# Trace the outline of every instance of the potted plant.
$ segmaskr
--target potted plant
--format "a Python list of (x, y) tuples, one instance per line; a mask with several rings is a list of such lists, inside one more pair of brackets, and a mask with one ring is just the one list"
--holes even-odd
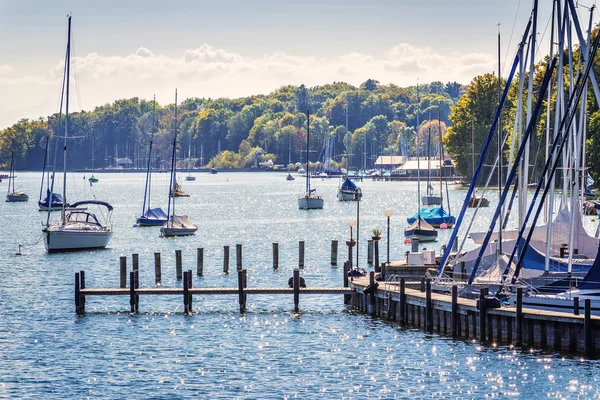
[(373, 236), (372, 239), (375, 240), (380, 240), (381, 238), (381, 230), (377, 229), (373, 229), (372, 234), (373, 232)]

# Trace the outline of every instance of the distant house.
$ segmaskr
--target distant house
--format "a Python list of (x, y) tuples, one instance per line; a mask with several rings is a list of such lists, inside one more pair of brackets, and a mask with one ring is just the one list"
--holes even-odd
[(116, 164), (116, 168), (120, 169), (124, 169), (131, 168), (133, 163), (131, 159), (127, 157), (123, 158), (119, 158), (115, 159)]
[[(439, 178), (440, 174), (440, 160), (431, 158), (432, 159), (422, 158), (418, 159), (415, 157), (407, 160), (400, 169), (402, 175), (417, 176), (420, 168), (421, 177), (427, 176), (429, 171), (429, 176)], [(450, 177), (455, 176), (455, 172), (454, 165), (451, 159), (447, 156), (444, 161), (443, 166), (444, 170), (442, 174), (446, 177)]]
[(405, 156), (379, 156), (375, 163), (375, 168), (378, 169), (391, 170), (400, 168), (406, 161), (409, 158)]

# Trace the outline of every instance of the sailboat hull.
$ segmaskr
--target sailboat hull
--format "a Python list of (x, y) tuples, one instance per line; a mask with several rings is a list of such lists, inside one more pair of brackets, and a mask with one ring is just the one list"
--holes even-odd
[(437, 205), (441, 205), (441, 202), (442, 200), (440, 196), (423, 196), (422, 199), (422, 204), (425, 206)]
[(349, 191), (347, 190), (339, 189), (338, 194), (337, 196), (339, 201), (343, 202), (350, 201), (357, 201), (362, 198), (362, 193), (359, 189), (358, 191), (354, 190)]
[(112, 231), (108, 230), (87, 231), (83, 230), (78, 230), (72, 231), (59, 228), (55, 229), (50, 228), (44, 232), (44, 242), (46, 249), (49, 253), (54, 252), (76, 251), (88, 249), (100, 249), (105, 248), (108, 244), (112, 235)]
[(318, 197), (308, 196), (303, 196), (305, 197), (300, 197), (298, 200), (298, 205), (299, 209), (307, 210), (310, 209), (322, 209), (324, 205), (324, 202), (322, 198)]
[(61, 203), (51, 203), (50, 207), (49, 208), (47, 202), (38, 202), (38, 205), (39, 211), (58, 211), (62, 210), (63, 204)]
[(436, 241), (438, 236), (438, 232), (434, 230), (414, 229), (405, 230), (405, 237), (410, 238), (414, 236), (418, 237), (419, 242), (431, 242)]
[(12, 194), (7, 194), (6, 198), (6, 202), (27, 202), (29, 199), (28, 195), (23, 193), (10, 193)]

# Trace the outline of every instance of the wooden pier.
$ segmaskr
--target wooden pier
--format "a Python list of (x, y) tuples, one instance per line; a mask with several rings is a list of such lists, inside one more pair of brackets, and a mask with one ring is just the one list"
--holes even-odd
[[(582, 315), (526, 308), (522, 308), (522, 290), (518, 288), (517, 299), (517, 307), (507, 307), (486, 309), (484, 301), (459, 298), (455, 286), (451, 295), (432, 293), (430, 280), (426, 280), (423, 290), (408, 288), (404, 279), (399, 277), (395, 284), (375, 281), (373, 272), (367, 277), (355, 278), (351, 284), (357, 291), (350, 298), (350, 305), (359, 310), (380, 318), (398, 323), (402, 326), (420, 328), (427, 332), (442, 334), (457, 338), (476, 340), (489, 345), (510, 345), (529, 350), (557, 351), (584, 355), (590, 358), (597, 358), (600, 354), (600, 317), (591, 316), (591, 303), (587, 300)], [(487, 293), (486, 289), (482, 289), (480, 298), (484, 299)]]
[[(137, 254), (133, 254), (133, 270), (129, 272), (129, 287), (126, 287), (127, 269), (126, 257), (120, 257), (120, 288), (87, 288), (85, 281), (85, 270), (75, 273), (74, 289), (76, 314), (81, 314), (85, 313), (86, 298), (92, 296), (129, 296), (130, 312), (139, 312), (140, 296), (182, 296), (184, 305), (184, 314), (192, 313), (193, 296), (222, 295), (237, 295), (241, 313), (246, 310), (247, 295), (286, 295), (293, 296), (295, 313), (299, 311), (299, 300), (301, 295), (321, 295), (325, 294), (344, 295), (344, 299), (349, 299), (349, 295), (354, 294), (356, 289), (350, 287), (347, 278), (349, 264), (345, 264), (343, 287), (305, 287), (304, 279), (300, 277), (300, 269), (294, 269), (292, 278), (290, 278), (289, 287), (273, 287), (251, 288), (247, 287), (247, 269), (242, 269), (241, 254), (241, 245), (237, 245), (237, 251), (238, 283), (237, 287), (214, 288), (206, 288), (192, 287), (192, 270), (182, 271), (181, 251), (176, 249), (176, 271), (177, 279), (182, 281), (182, 288), (166, 288), (160, 287), (162, 274), (160, 253), (154, 253), (155, 267), (155, 287), (140, 288), (139, 275), (139, 266)], [(197, 272), (199, 276), (203, 276), (203, 249), (198, 249), (197, 256), (198, 263)], [(303, 267), (304, 243), (301, 241), (301, 258), (300, 267)], [(228, 274), (228, 255), (226, 252), (226, 258), (224, 273)]]

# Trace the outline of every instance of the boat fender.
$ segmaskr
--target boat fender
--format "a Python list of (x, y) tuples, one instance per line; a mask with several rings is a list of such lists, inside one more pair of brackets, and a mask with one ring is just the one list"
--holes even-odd
[(363, 290), (363, 294), (370, 294), (376, 290), (377, 290), (378, 286), (379, 286), (378, 282), (376, 282), (372, 285), (369, 285), (364, 288)]
[[(298, 285), (302, 288), (306, 288), (307, 287), (305, 281), (306, 280), (302, 277), (300, 277), (300, 285)], [(293, 288), (293, 277), (291, 277), (290, 279), (289, 277), (288, 284), (289, 288)]]
[[(484, 304), (486, 309), (501, 308), (502, 305), (500, 300), (494, 296), (492, 295), (486, 295), (484, 299)], [(477, 309), (479, 309), (479, 300), (477, 300)]]

